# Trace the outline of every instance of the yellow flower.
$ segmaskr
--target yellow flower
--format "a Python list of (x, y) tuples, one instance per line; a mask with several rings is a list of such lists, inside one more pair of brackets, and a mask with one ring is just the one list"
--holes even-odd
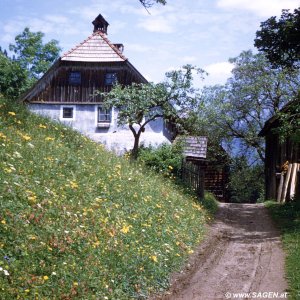
[(27, 197), (29, 202), (33, 204), (36, 203), (37, 196), (35, 195), (31, 195)]
[(3, 133), (2, 133), (0, 131), (0, 138), (3, 138), (5, 141), (6, 137)]
[(151, 258), (150, 259), (155, 262), (159, 261), (157, 260), (157, 256), (153, 255), (149, 257)]
[(131, 226), (129, 225), (123, 225), (122, 229), (120, 231), (125, 234), (129, 232)]
[(49, 277), (45, 275), (44, 277), (43, 275), (43, 278), (46, 282), (49, 278)]
[(2, 224), (6, 224), (6, 221), (4, 220), (1, 221)]
[(48, 127), (42, 124), (39, 124), (39, 128), (44, 128), (44, 129)]
[(31, 137), (30, 136), (25, 134), (25, 135), (20, 136), (26, 141), (30, 141), (31, 139)]
[(73, 282), (73, 286), (78, 286), (78, 282)]
[(74, 189), (78, 188), (78, 184), (74, 181), (70, 181), (70, 186), (73, 190)]
[(4, 168), (4, 172), (7, 173), (11, 173), (13, 171), (9, 168)]
[(8, 112), (9, 115), (14, 116), (17, 114), (14, 112), (10, 112), (12, 111)]
[(192, 204), (193, 207), (200, 211), (202, 210), (202, 209), (201, 205), (197, 204), (193, 203), (195, 204)]
[(26, 289), (25, 292), (25, 293), (29, 293), (30, 291), (30, 289)]
[(169, 169), (172, 170), (173, 170), (173, 167), (172, 166), (168, 166)]
[(46, 137), (45, 140), (48, 141), (54, 141), (54, 138), (52, 137)]
[(99, 246), (100, 245), (100, 241), (97, 241), (93, 243), (93, 248), (95, 248)]

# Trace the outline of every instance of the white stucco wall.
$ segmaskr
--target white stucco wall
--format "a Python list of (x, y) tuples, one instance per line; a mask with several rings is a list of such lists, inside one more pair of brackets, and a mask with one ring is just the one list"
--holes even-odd
[[(127, 125), (122, 127), (117, 126), (117, 121), (118, 111), (115, 109), (112, 110), (112, 119), (109, 128), (97, 128), (97, 111), (98, 105), (73, 105), (39, 104), (28, 104), (29, 108), (32, 112), (49, 117), (55, 120), (63, 123), (77, 130), (83, 134), (88, 136), (95, 141), (103, 143), (109, 150), (112, 150), (119, 154), (121, 154), (128, 150), (132, 149), (134, 141), (133, 135)], [(168, 131), (166, 132), (163, 120), (160, 118), (147, 124), (144, 133), (141, 134), (140, 143), (146, 146), (151, 145), (156, 146), (163, 143), (170, 143)], [(74, 112), (73, 119), (67, 120), (62, 118), (62, 107), (69, 107), (67, 106), (74, 107)]]

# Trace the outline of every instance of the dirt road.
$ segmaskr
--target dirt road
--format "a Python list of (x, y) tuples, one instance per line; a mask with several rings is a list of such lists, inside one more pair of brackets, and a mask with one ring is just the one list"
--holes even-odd
[[(190, 260), (185, 269), (179, 274), (174, 275), (171, 287), (167, 294), (156, 299), (173, 300), (240, 299), (254, 299), (254, 294), (248, 296), (242, 295), (233, 295), (237, 293), (263, 293), (264, 297), (266, 292), (277, 293), (284, 293), (287, 287), (284, 277), (284, 254), (282, 249), (278, 232), (275, 228), (264, 206), (260, 204), (221, 204), (215, 221), (211, 228), (207, 238)], [(270, 294), (274, 300), (276, 294)]]

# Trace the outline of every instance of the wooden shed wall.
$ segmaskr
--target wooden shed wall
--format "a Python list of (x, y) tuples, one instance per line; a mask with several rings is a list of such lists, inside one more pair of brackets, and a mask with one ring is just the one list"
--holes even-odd
[(279, 183), (279, 177), (275, 175), (281, 173), (281, 168), (286, 161), (290, 163), (300, 163), (300, 145), (289, 138), (282, 142), (280, 140), (278, 135), (273, 133), (270, 131), (266, 136), (266, 152), (265, 169), (266, 191), (266, 199), (276, 199), (277, 191)]
[(211, 162), (207, 160), (196, 160), (192, 158), (187, 158), (186, 160), (196, 165), (200, 166), (200, 168), (204, 173), (204, 189), (214, 194), (219, 201), (225, 202), (229, 200), (228, 188), (229, 176), (229, 166), (223, 163), (221, 164), (215, 162)]

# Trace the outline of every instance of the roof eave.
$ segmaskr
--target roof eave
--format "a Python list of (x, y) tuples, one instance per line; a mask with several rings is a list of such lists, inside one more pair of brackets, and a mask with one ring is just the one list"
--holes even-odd
[(59, 59), (54, 62), (54, 63), (40, 79), (36, 82), (35, 82), (31, 88), (21, 95), (21, 96), (18, 100), (18, 101), (23, 102), (30, 102), (30, 99), (36, 94), (34, 93), (33, 93), (31, 98), (29, 97), (31, 94), (42, 81), (44, 81), (47, 76), (49, 76), (54, 69), (59, 66), (61, 59), (60, 57)]

